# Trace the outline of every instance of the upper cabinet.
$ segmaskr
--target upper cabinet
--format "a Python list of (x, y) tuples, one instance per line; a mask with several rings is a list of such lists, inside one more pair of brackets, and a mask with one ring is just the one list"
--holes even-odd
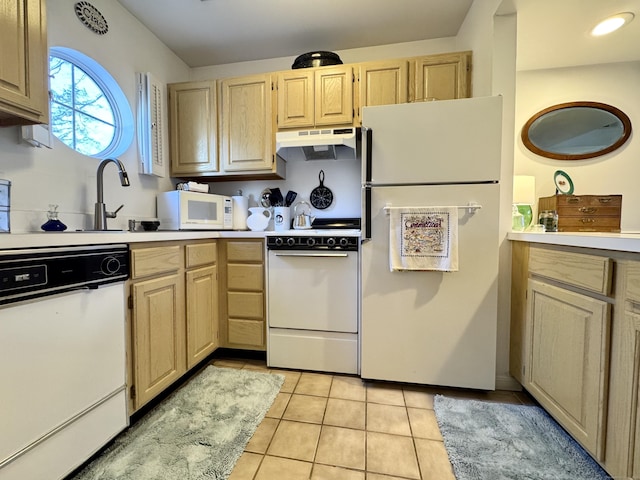
[(320, 67), (312, 69), (299, 69), (277, 73), (278, 101), (277, 124), (278, 128), (309, 128), (319, 126), (353, 124), (353, 89), (354, 79), (352, 66), (341, 66)]
[(170, 115), (170, 140), (171, 174), (177, 176), (184, 174), (190, 175), (206, 172), (218, 172), (217, 149), (217, 122), (216, 81), (203, 81), (172, 84), (168, 86), (168, 91)]
[(446, 100), (451, 99), (466, 98), (471, 96), (471, 52), (459, 52), (448, 54), (432, 55), (418, 58), (410, 63), (413, 71), (414, 93), (412, 101)]
[(222, 80), (221, 85), (221, 131), (220, 158), (225, 172), (270, 171), (275, 161), (274, 148), (274, 120), (272, 80), (270, 73)]
[(358, 97), (357, 124), (361, 124), (361, 108), (367, 106), (387, 105), (407, 103), (409, 100), (408, 94), (409, 76), (409, 62), (405, 59), (376, 62), (371, 62), (360, 64), (358, 68)]
[(0, 4), (0, 73), (0, 126), (48, 123), (48, 83), (47, 78), (48, 66), (45, 0), (3, 0)]

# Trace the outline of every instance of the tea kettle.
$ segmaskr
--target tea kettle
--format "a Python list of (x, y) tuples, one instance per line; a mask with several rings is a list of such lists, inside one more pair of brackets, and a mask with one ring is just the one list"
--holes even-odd
[[(312, 229), (312, 223), (316, 217), (310, 215), (311, 209), (310, 204), (305, 201), (300, 201), (294, 208), (294, 212), (293, 229)], [(299, 214), (298, 211), (299, 207), (301, 209)]]

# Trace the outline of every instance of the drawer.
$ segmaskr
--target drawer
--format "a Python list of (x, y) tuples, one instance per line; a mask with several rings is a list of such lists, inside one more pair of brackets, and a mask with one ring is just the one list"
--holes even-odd
[(264, 346), (264, 333), (265, 327), (263, 322), (257, 321), (238, 319), (229, 319), (228, 326), (228, 343), (233, 344), (248, 345), (261, 347)]
[(610, 258), (593, 255), (543, 249), (535, 247), (530, 247), (529, 269), (530, 273), (558, 281), (573, 286), (605, 295), (610, 295), (612, 281), (612, 262)]
[(622, 203), (622, 195), (586, 195), (582, 196), (570, 195), (557, 195), (557, 207), (568, 206), (615, 206), (620, 207)]
[(206, 243), (190, 244), (186, 245), (185, 255), (186, 253), (186, 267), (188, 268), (215, 263), (217, 259), (217, 253), (216, 242), (208, 242)]
[(263, 251), (264, 251), (263, 241), (227, 241), (227, 260), (230, 262), (236, 261), (237, 262), (262, 262), (264, 257)]
[(264, 297), (262, 293), (252, 292), (227, 292), (227, 298), (228, 316), (229, 318), (264, 319)]
[(264, 288), (263, 264), (233, 264), (227, 266), (227, 286), (228, 290), (250, 291), (258, 291), (262, 292)]
[(569, 216), (576, 217), (590, 216), (619, 217), (621, 213), (621, 206), (580, 205), (573, 205), (569, 206), (558, 206), (558, 215), (561, 217)]
[(131, 278), (135, 279), (179, 270), (182, 265), (181, 250), (181, 246), (177, 245), (167, 246), (143, 248), (131, 250)]
[(590, 216), (579, 216), (581, 217), (565, 216), (559, 215), (558, 220), (558, 230), (567, 232), (578, 231), (603, 231), (607, 232), (620, 231), (620, 217)]
[(625, 298), (636, 302), (640, 302), (640, 262), (629, 262), (626, 266), (626, 285)]

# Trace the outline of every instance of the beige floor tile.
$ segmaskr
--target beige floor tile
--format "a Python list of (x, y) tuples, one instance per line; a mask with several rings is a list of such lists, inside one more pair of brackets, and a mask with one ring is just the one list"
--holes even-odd
[(322, 424), (327, 402), (327, 398), (307, 395), (293, 394), (282, 417), (283, 419)]
[(348, 400), (333, 398), (329, 398), (327, 405), (323, 424), (364, 430), (365, 428), (366, 405), (364, 402)]
[(362, 401), (366, 401), (366, 387), (362, 380), (356, 377), (334, 376), (329, 397), (338, 398), (349, 400)]
[(377, 384), (369, 384), (367, 387), (367, 402), (379, 403), (381, 404), (403, 406), (405, 405), (403, 393), (401, 388), (395, 385)]
[(262, 463), (254, 480), (308, 480), (310, 477), (312, 465), (311, 463), (289, 459), (266, 456)]
[(338, 427), (328, 426), (323, 426), (321, 433), (315, 460), (316, 463), (350, 468), (364, 470), (365, 466), (365, 432), (361, 430), (356, 430)]
[(244, 452), (238, 460), (228, 480), (253, 480), (262, 460), (263, 456), (255, 453)]
[(413, 408), (407, 408), (411, 429), (413, 437), (429, 439), (441, 441), (443, 440), (436, 418), (434, 410)]
[(382, 475), (374, 473), (367, 472), (366, 475), (366, 480), (406, 480), (403, 478), (393, 476), (383, 475)]
[(411, 431), (407, 411), (405, 407), (372, 403), (367, 403), (367, 412), (366, 427), (367, 431), (371, 431), (398, 435), (411, 436)]
[(456, 480), (443, 443), (438, 441), (419, 439), (415, 439), (415, 443), (423, 480)]
[(315, 454), (321, 429), (320, 425), (282, 420), (278, 427), (267, 451), (268, 455), (272, 455), (306, 461), (313, 461)]
[(245, 451), (261, 454), (265, 454), (271, 441), (279, 423), (279, 420), (274, 418), (264, 418), (249, 441), (245, 449)]
[(433, 409), (434, 394), (423, 390), (416, 390), (404, 388), (403, 390), (405, 401), (406, 406), (409, 407), (429, 409)]
[(281, 418), (286, 408), (291, 397), (291, 394), (287, 393), (278, 393), (272, 405), (266, 414), (266, 417), (277, 418)]
[(301, 376), (301, 372), (282, 370), (275, 369), (270, 372), (283, 375), (285, 378), (284, 382), (279, 392), (293, 393), (296, 386)]
[(365, 473), (361, 471), (351, 470), (333, 466), (314, 464), (311, 480), (365, 480)]
[(366, 435), (367, 440), (366, 467), (367, 472), (378, 473), (403, 477), (413, 479), (420, 479), (420, 474), (414, 446), (412, 438), (381, 433), (373, 432), (367, 432)]
[(300, 394), (328, 397), (332, 381), (332, 375), (319, 374), (313, 373), (302, 373), (294, 392)]
[(246, 362), (243, 360), (218, 359), (211, 363), (215, 366), (223, 368), (232, 368), (241, 369), (244, 367)]
[(266, 365), (245, 364), (243, 368), (243, 369), (257, 371), (265, 373), (269, 373), (270, 371), (267, 367)]

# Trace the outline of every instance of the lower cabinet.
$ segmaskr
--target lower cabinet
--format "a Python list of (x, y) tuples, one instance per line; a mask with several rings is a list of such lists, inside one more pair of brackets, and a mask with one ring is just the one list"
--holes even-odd
[(130, 313), (129, 318), (130, 326), (128, 343), (129, 363), (129, 412), (133, 413), (156, 396), (218, 347), (218, 311), (217, 250), (216, 240), (198, 242), (184, 242), (133, 244), (131, 248)]
[(221, 276), (222, 288), (225, 297), (222, 302), (221, 309), (221, 346), (238, 349), (259, 350), (266, 350), (265, 280), (264, 243), (262, 239), (230, 239), (221, 241), (221, 263), (224, 267), (224, 272)]

